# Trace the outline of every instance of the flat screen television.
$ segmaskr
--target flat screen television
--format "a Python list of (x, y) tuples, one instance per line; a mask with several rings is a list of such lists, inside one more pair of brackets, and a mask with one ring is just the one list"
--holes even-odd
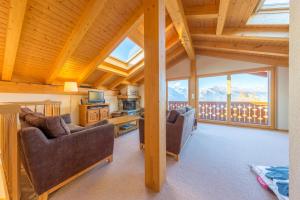
[(88, 102), (91, 103), (105, 103), (104, 94), (104, 92), (100, 91), (88, 91)]

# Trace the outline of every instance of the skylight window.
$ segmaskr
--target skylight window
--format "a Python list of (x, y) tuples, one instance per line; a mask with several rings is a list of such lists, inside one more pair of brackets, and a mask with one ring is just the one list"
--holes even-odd
[(136, 55), (142, 50), (142, 48), (138, 46), (138, 45), (128, 38), (125, 38), (125, 40), (121, 42), (117, 48), (110, 54), (110, 56), (125, 63), (127, 63)]
[(249, 25), (285, 25), (289, 24), (289, 0), (262, 0), (261, 3), (256, 11), (250, 18), (247, 23)]

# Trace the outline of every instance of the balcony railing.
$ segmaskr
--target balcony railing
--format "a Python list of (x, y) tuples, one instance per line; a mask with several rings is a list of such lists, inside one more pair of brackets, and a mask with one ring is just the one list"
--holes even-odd
[[(265, 125), (269, 125), (269, 120), (270, 116), (269, 110), (269, 106), (267, 102), (231, 102), (230, 110), (231, 108), (230, 122), (233, 122), (246, 124)], [(199, 102), (198, 106), (199, 110), (198, 117), (200, 120), (221, 121), (228, 121), (227, 116), (228, 118), (227, 111), (227, 102), (210, 102)], [(183, 107), (188, 106), (188, 101), (168, 101), (168, 109), (170, 110), (175, 109), (179, 109)]]
[(189, 105), (188, 102), (189, 101), (168, 101), (168, 110), (176, 110)]
[[(269, 107), (267, 102), (231, 102), (230, 108), (231, 110), (230, 121), (233, 122), (248, 124), (269, 125)], [(198, 115), (199, 119), (206, 120), (227, 121), (227, 102), (199, 102), (199, 111)]]

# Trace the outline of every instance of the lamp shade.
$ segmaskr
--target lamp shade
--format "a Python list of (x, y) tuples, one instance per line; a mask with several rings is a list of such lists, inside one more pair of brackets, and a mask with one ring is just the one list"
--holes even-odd
[(78, 92), (78, 90), (77, 83), (75, 82), (65, 82), (64, 85), (64, 92)]

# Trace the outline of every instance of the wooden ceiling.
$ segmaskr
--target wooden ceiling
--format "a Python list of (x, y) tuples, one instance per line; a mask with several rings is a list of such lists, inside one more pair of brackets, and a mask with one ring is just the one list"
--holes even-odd
[[(144, 76), (143, 69), (144, 65), (143, 60), (127, 70), (114, 63), (104, 61), (117, 46), (127, 37), (142, 47), (144, 39), (143, 13), (142, 0), (28, 0), (0, 0), (0, 77), (6, 81), (52, 84), (61, 84), (65, 81), (74, 81), (97, 88), (110, 89), (115, 89), (124, 84), (138, 84), (142, 82)], [(180, 60), (187, 57), (194, 59), (196, 54), (243, 60), (272, 65), (288, 66), (288, 35), (289, 27), (285, 25), (251, 26), (245, 24), (261, 0), (166, 0), (166, 45), (167, 67), (171, 67)]]

